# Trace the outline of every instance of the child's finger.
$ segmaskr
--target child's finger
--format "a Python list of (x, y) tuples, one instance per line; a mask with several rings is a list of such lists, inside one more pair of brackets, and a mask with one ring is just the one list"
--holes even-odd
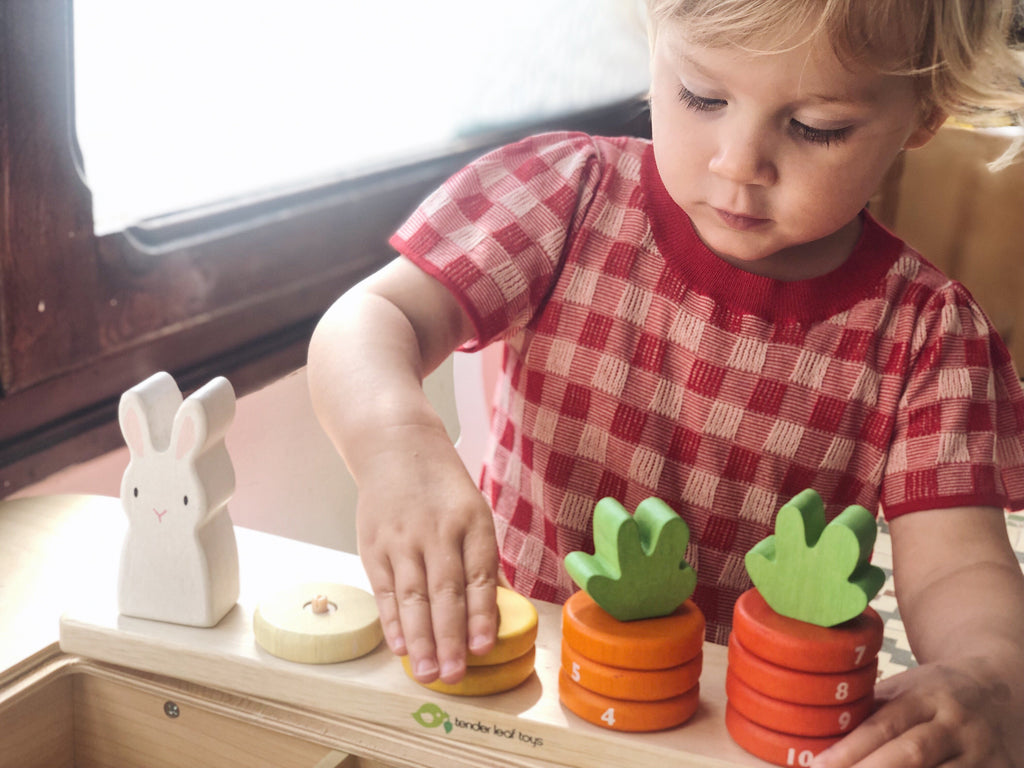
[(432, 630), (440, 678), (444, 683), (456, 683), (464, 676), (466, 651), (466, 613), (465, 574), (462, 556), (462, 540), (460, 536), (445, 536), (436, 541), (424, 554), (426, 562)]
[(960, 717), (941, 712), (934, 704), (935, 697), (919, 697), (909, 693), (890, 701), (838, 743), (819, 755), (811, 765), (815, 768), (899, 768), (908, 765), (953, 767), (983, 765), (987, 768), (1005, 768), (1011, 765), (1004, 753), (1000, 752), (993, 733), (983, 718), (972, 718), (964, 711)]
[(465, 579), (461, 558), (448, 555), (428, 573), (431, 618), (440, 678), (445, 683), (456, 683), (464, 676), (466, 668), (466, 610)]
[(401, 630), (414, 677), (420, 682), (427, 683), (437, 679), (439, 672), (431, 613), (426, 567), (420, 556), (405, 556), (399, 559), (391, 559), (395, 578), (395, 598)]
[(945, 757), (949, 756), (951, 746), (946, 739), (929, 737), (927, 724), (916, 724), (905, 730), (898, 731), (895, 723), (868, 719), (840, 741), (817, 756), (811, 768), (879, 768), (909, 765), (934, 766), (942, 765)]
[(469, 651), (475, 655), (487, 654), (495, 645), (499, 619), (497, 609), (497, 584), (502, 575), (499, 569), (496, 542), (492, 536), (480, 535), (479, 542), (471, 537), (467, 537), (464, 553), (466, 580), (467, 636)]
[(394, 575), (387, 561), (374, 558), (364, 557), (363, 562), (377, 605), (385, 640), (390, 650), (395, 654), (401, 656), (407, 653), (406, 645), (399, 615), (394, 584)]

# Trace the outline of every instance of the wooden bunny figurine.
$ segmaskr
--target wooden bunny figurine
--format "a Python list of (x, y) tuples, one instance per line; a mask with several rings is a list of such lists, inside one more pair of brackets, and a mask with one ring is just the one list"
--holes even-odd
[(235, 414), (235, 392), (224, 377), (215, 378), (184, 401), (171, 375), (161, 371), (122, 394), (119, 407), (119, 423), (130, 452), (130, 461), (121, 481), (121, 501), (130, 523), (122, 549), (119, 577), (119, 612), (124, 615), (203, 627), (214, 626), (234, 606), (239, 594), (238, 558), (234, 530), (226, 506), (235, 488), (234, 469), (223, 438)]

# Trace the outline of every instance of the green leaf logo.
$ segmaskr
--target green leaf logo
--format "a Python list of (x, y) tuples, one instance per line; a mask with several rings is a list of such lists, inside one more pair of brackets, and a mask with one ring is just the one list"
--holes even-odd
[(611, 498), (602, 499), (595, 507), (593, 524), (595, 555), (577, 551), (565, 556), (565, 566), (576, 584), (586, 591), (601, 608), (621, 622), (669, 615), (693, 594), (696, 583), (696, 571), (683, 559), (690, 535), (688, 525), (661, 499), (651, 497), (642, 502), (631, 516), (619, 502)]
[(443, 726), (446, 732), (451, 732), (453, 726), (450, 721), (448, 714), (435, 704), (431, 703), (425, 703), (411, 716), (422, 726), (428, 728)]
[(884, 571), (868, 563), (877, 533), (875, 517), (866, 508), (856, 505), (849, 506), (826, 527), (823, 502), (816, 491), (809, 489), (802, 492), (781, 508), (776, 518), (775, 533), (758, 543), (746, 554), (745, 564), (752, 581), (768, 604), (779, 614), (825, 627), (834, 626), (859, 615), (885, 583)]

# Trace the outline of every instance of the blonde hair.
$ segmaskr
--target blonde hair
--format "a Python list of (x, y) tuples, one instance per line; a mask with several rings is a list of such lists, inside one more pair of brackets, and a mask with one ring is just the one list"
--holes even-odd
[[(1024, 126), (1024, 49), (1012, 40), (1015, 12), (1012, 0), (784, 0), (645, 0), (652, 46), (659, 28), (666, 23), (680, 24), (689, 40), (698, 45), (713, 46), (733, 45), (761, 53), (795, 46), (820, 33), (826, 34), (837, 55), (843, 60), (866, 64), (883, 73), (915, 77), (923, 113), (937, 108), (953, 117), (970, 122), (981, 118), (989, 122), (995, 115)], [(1011, 158), (1005, 156), (998, 165), (1008, 164)]]

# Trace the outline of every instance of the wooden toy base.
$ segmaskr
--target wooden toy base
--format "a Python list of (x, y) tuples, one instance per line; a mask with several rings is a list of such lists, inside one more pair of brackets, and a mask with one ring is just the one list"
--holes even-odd
[[(252, 613), (260, 601), (280, 588), (283, 578), (298, 581), (335, 580), (369, 589), (363, 569), (356, 556), (238, 527), (242, 592), (238, 605), (212, 630), (121, 617), (116, 611), (116, 572), (100, 571), (86, 594), (75, 595), (60, 623), (62, 651), (120, 666), (131, 676), (167, 675), (189, 690), (202, 686), (238, 700), (257, 726), (278, 727), (304, 740), (372, 759), (386, 765), (426, 768), (540, 768), (558, 765), (588, 768), (605, 765), (686, 765), (695, 768), (754, 768), (762, 763), (731, 740), (724, 725), (726, 648), (709, 644), (704, 647), (699, 705), (682, 727), (647, 733), (630, 733), (598, 727), (577, 716), (561, 703), (558, 693), (561, 606), (534, 602), (539, 615), (534, 676), (507, 693), (484, 697), (455, 697), (427, 690), (408, 678), (400, 664), (383, 645), (365, 656), (343, 664), (297, 664), (269, 655), (254, 642)], [(89, 504), (74, 527), (76, 544), (86, 539), (98, 563), (116, 562), (117, 532), (124, 523), (118, 500)], [(440, 712), (437, 727), (427, 727), (413, 716), (427, 706)], [(62, 763), (24, 761), (2, 768), (48, 768)], [(229, 712), (237, 706), (225, 698), (217, 711)], [(12, 721), (0, 701), (0, 723)], [(19, 736), (0, 728), (0, 740)], [(8, 602), (4, 600), (0, 612), (6, 618)]]

